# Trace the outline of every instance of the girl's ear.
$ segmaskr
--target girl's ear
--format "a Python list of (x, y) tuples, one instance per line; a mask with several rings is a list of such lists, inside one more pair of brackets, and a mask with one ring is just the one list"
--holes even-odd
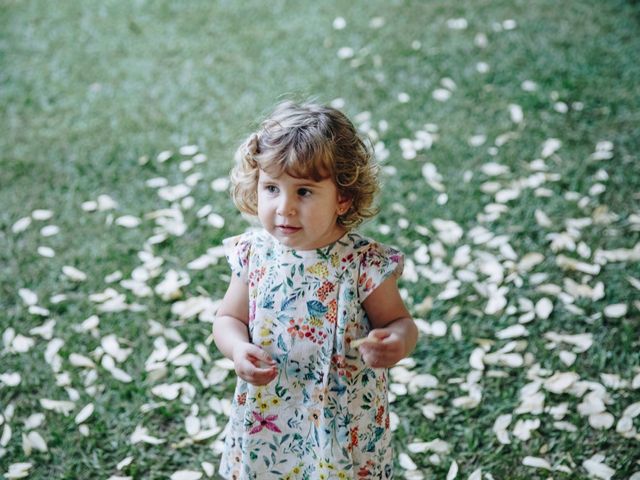
[(348, 211), (352, 203), (352, 198), (343, 195), (339, 195), (338, 198), (337, 214), (342, 215)]

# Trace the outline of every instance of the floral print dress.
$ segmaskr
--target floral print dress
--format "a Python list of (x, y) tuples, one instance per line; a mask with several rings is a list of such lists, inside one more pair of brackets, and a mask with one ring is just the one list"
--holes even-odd
[(320, 480), (345, 479), (370, 480), (389, 479), (392, 475), (392, 456), (387, 395), (387, 369), (371, 369), (364, 363), (358, 350), (350, 346), (350, 341), (366, 336), (371, 328), (362, 304), (366, 297), (390, 276), (401, 274), (403, 257), (400, 252), (352, 232), (326, 247), (314, 250), (298, 251), (285, 246), (262, 229), (225, 240), (227, 256), (233, 272), (247, 282), (249, 287), (249, 333), (252, 342), (267, 351), (277, 363), (278, 375), (269, 385), (257, 387), (238, 379), (219, 473), (226, 479), (259, 480), (281, 479)]

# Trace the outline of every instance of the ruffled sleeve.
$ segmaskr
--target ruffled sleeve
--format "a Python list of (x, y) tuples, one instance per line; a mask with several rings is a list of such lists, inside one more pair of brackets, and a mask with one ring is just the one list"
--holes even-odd
[(252, 243), (252, 235), (248, 233), (243, 234), (228, 238), (223, 240), (223, 244), (225, 248), (225, 255), (229, 264), (233, 274), (241, 278), (246, 282), (248, 277), (249, 260)]
[(361, 302), (387, 279), (391, 276), (400, 277), (402, 273), (404, 264), (404, 255), (396, 249), (374, 242), (368, 244), (360, 254), (360, 266), (358, 282), (358, 294)]

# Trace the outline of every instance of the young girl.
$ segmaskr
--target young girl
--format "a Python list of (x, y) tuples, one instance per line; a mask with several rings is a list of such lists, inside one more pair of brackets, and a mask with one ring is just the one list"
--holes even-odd
[(214, 323), (214, 340), (221, 353), (233, 360), (238, 379), (220, 472), (225, 479), (309, 479), (387, 479), (392, 477), (392, 455), (387, 394), (387, 369), (412, 352), (417, 340), (417, 328), (402, 301), (396, 283), (402, 269), (402, 253), (360, 235), (352, 229), (374, 213), (372, 202), (377, 189), (376, 167), (369, 152), (351, 122), (341, 112), (323, 105), (285, 103), (279, 105), (257, 132), (251, 135), (238, 151), (232, 175), (233, 199), (240, 210), (258, 217), (263, 229), (225, 240), (233, 275)]

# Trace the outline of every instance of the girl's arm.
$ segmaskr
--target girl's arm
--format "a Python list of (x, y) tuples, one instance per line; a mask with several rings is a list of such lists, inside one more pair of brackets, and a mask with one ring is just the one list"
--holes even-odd
[(373, 328), (369, 333), (366, 340), (359, 348), (365, 362), (372, 368), (387, 368), (391, 367), (411, 353), (415, 347), (418, 337), (418, 330), (410, 314), (406, 308), (398, 290), (395, 275), (386, 280), (377, 288), (367, 296), (363, 303), (363, 307)]
[(250, 342), (248, 330), (248, 306), (249, 302), (248, 293), (248, 286), (241, 278), (234, 275), (231, 280), (229, 286), (215, 317), (213, 327), (213, 338), (216, 345), (222, 354), (233, 361), (236, 373), (239, 377), (256, 386), (265, 385), (272, 381), (278, 374), (273, 359), (263, 350)]

